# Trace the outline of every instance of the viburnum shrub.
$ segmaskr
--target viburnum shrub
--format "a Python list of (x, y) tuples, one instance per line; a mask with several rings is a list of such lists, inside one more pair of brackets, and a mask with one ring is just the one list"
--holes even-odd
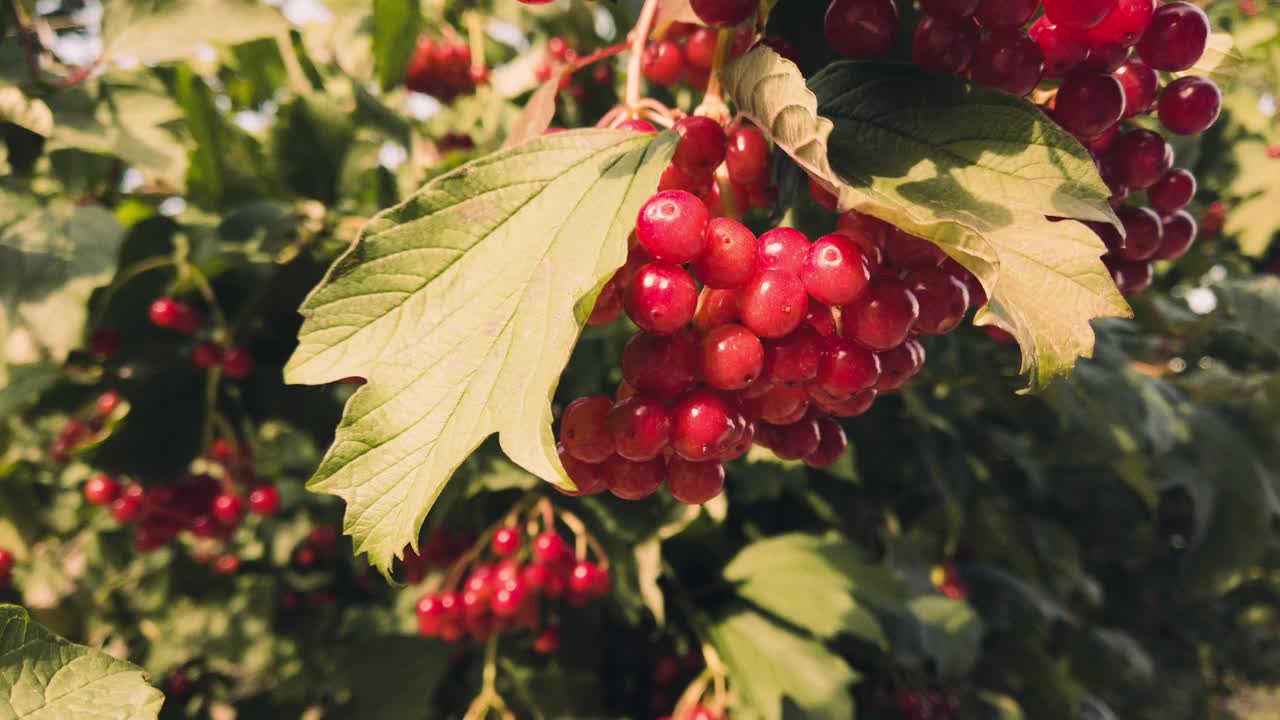
[(0, 168), (0, 718), (558, 718), (906, 720), (1224, 717), (1254, 689), (1280, 683), (1275, 482), (1278, 280), (1254, 269), (1275, 271), (1280, 145), (1274, 102), (1280, 34), (1257, 3), (1138, 0), (639, 0), (629, 3), (290, 3), (174, 0), (168, 3), (12, 3), (1, 26)]

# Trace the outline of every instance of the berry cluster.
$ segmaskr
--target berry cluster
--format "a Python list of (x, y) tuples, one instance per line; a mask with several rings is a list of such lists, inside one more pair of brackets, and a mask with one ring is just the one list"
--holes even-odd
[[(252, 488), (244, 499), (236, 489), (237, 481), (252, 479), (248, 447), (238, 450), (223, 441), (216, 441), (211, 448), (207, 458), (221, 467), (221, 479), (208, 474), (192, 475), (170, 485), (147, 488), (138, 483), (122, 482), (110, 474), (96, 474), (83, 487), (84, 498), (91, 504), (106, 507), (117, 522), (135, 525), (135, 547), (144, 553), (156, 550), (186, 530), (195, 538), (226, 540), (249, 512), (264, 516), (273, 515), (280, 507), (280, 496), (275, 486), (261, 485)], [(214, 569), (223, 574), (233, 574), (240, 564), (234, 555), (223, 555), (214, 560)]]
[(420, 546), (420, 551), (416, 551), (409, 547), (405, 548), (403, 561), (400, 563), (403, 569), (399, 576), (406, 584), (413, 585), (420, 583), (431, 569), (448, 567), (466, 551), (475, 544), (476, 539), (473, 533), (454, 533), (441, 529), (432, 532)]
[[(253, 368), (252, 356), (246, 348), (235, 346), (228, 347), (210, 339), (201, 339), (193, 347), (191, 353), (192, 362), (198, 367), (205, 369), (219, 368), (228, 377), (236, 380), (247, 378)], [(205, 325), (203, 315), (199, 310), (188, 304), (168, 297), (154, 300), (148, 310), (150, 321), (157, 327), (174, 331), (186, 335), (197, 335)]]
[(960, 705), (959, 698), (953, 693), (936, 690), (900, 690), (891, 694), (887, 699), (887, 705), (897, 711), (902, 720), (954, 720), (960, 717), (959, 713)]
[(488, 82), (488, 68), (482, 65), (473, 65), (471, 50), (465, 41), (437, 40), (424, 36), (419, 39), (406, 70), (404, 85), (411, 91), (427, 94), (447, 103), (459, 96), (474, 92), (476, 86)]
[[(571, 46), (564, 38), (557, 36), (548, 40), (546, 57), (535, 66), (534, 71), (535, 79), (539, 82), (544, 82), (550, 79), (554, 73), (576, 63), (580, 57), (578, 50)], [(566, 91), (577, 103), (585, 102), (588, 92), (587, 85), (576, 79), (569, 73), (561, 78), (560, 89)], [(613, 73), (608, 63), (596, 63), (592, 68), (591, 79), (597, 86), (606, 87), (613, 83)]]
[(559, 619), (565, 603), (573, 607), (581, 607), (591, 600), (607, 596), (612, 588), (606, 559), (599, 555), (598, 563), (587, 559), (585, 550), (577, 556), (555, 528), (547, 526), (526, 545), (521, 525), (513, 523), (496, 529), (488, 543), (477, 546), (451, 569), (441, 590), (423, 595), (416, 606), (421, 635), (457, 642), (465, 636), (481, 641), (498, 632), (520, 629), (533, 633), (533, 648), (540, 653), (553, 653), (559, 646)]
[[(1031, 23), (1041, 5), (1040, 0), (920, 0), (924, 13), (913, 35), (913, 62), (936, 72), (961, 75), (1016, 95), (1028, 95), (1048, 79), (1053, 86), (1043, 93), (1050, 116), (1091, 150), (1127, 232), (1125, 239), (1110, 226), (1093, 225), (1109, 249), (1105, 260), (1118, 287), (1127, 294), (1142, 291), (1152, 282), (1151, 260), (1176, 260), (1188, 251), (1198, 232), (1193, 218), (1184, 209), (1196, 192), (1195, 178), (1185, 170), (1173, 168), (1173, 149), (1159, 133), (1148, 129), (1125, 129), (1123, 121), (1154, 112), (1166, 130), (1179, 135), (1199, 134), (1216, 122), (1221, 106), (1221, 92), (1210, 79), (1189, 76), (1172, 79), (1162, 88), (1162, 73), (1180, 73), (1193, 67), (1206, 49), (1211, 28), (1202, 9), (1186, 1), (1157, 5), (1156, 0), (1044, 0), (1044, 14)], [(895, 0), (833, 0), (827, 11), (824, 26), (829, 45), (836, 51), (849, 57), (872, 57), (888, 51), (898, 33), (898, 13)], [(1132, 193), (1146, 191), (1146, 206), (1123, 206)]]
[[(675, 155), (660, 179), (658, 190), (682, 190), (696, 196), (705, 203), (710, 217), (741, 217), (751, 210), (768, 210), (777, 204), (777, 191), (773, 184), (769, 141), (757, 128), (745, 124), (731, 127), (728, 133), (716, 122), (706, 117), (692, 116), (677, 121), (673, 128), (680, 138)], [(718, 174), (729, 182), (724, 188), (717, 180)]]
[[(563, 410), (560, 428), (560, 459), (582, 495), (608, 491), (625, 499), (644, 499), (664, 484), (681, 503), (702, 504), (722, 492), (725, 462), (743, 456), (754, 443), (770, 448), (778, 457), (827, 468), (841, 456), (847, 443), (843, 429), (833, 418), (864, 414), (880, 392), (896, 389), (917, 373), (924, 362), (924, 350), (915, 334), (944, 334), (956, 329), (971, 304), (987, 301), (977, 279), (930, 243), (856, 211), (841, 215), (838, 232), (812, 241), (794, 228), (777, 228), (757, 237), (740, 222), (712, 215), (698, 197), (684, 190), (660, 190), (641, 207), (629, 259), (605, 287), (592, 313), (592, 324), (611, 322), (623, 309), (639, 328), (622, 353), (623, 382), (614, 395), (577, 398)], [(716, 165), (721, 161), (694, 132), (702, 123), (686, 125), (673, 162), (683, 171)], [(815, 185), (817, 201), (834, 207), (834, 198)]]
[[(642, 73), (649, 82), (661, 86), (672, 86), (682, 81), (694, 90), (705, 90), (708, 84), (717, 45), (717, 33), (714, 29), (682, 23), (673, 23), (667, 31), (663, 39), (652, 42), (645, 47), (641, 63)], [(751, 36), (749, 29), (744, 27), (734, 34), (729, 57), (736, 57), (744, 53), (749, 47)]]
[(71, 452), (76, 448), (94, 439), (103, 429), (122, 403), (120, 395), (112, 390), (99, 395), (91, 406), (81, 418), (73, 418), (64, 423), (50, 448), (50, 456), (55, 462), (64, 463), (70, 459)]
[(12, 583), (12, 573), (16, 560), (14, 554), (10, 551), (4, 548), (0, 547), (0, 591), (7, 590)]

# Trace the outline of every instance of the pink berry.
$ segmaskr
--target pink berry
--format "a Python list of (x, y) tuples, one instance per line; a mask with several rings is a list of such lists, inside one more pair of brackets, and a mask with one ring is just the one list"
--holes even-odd
[(557, 448), (558, 457), (567, 475), (576, 487), (576, 491), (563, 490), (557, 486), (557, 490), (572, 496), (583, 496), (596, 494), (608, 490), (608, 478), (606, 474), (607, 461), (595, 464), (584, 462), (575, 458), (564, 449), (563, 443), (558, 443)]
[(636, 334), (624, 348), (621, 361), (623, 378), (638, 391), (664, 399), (670, 399), (692, 388), (696, 382), (699, 364), (697, 340), (689, 333), (682, 333), (666, 336), (641, 332)]
[(980, 39), (980, 31), (976, 21), (969, 17), (923, 16), (913, 35), (912, 60), (916, 65), (944, 74), (960, 74), (970, 66), (977, 51)]
[(1066, 77), (1059, 89), (1055, 102), (1053, 117), (1062, 127), (1078, 137), (1089, 139), (1098, 137), (1120, 120), (1125, 110), (1125, 94), (1120, 81), (1110, 75), (1081, 72), (1077, 72)]
[(1154, 209), (1162, 213), (1171, 213), (1186, 207), (1194, 197), (1197, 187), (1195, 176), (1190, 172), (1182, 168), (1173, 168), (1168, 171), (1153, 185), (1147, 190), (1149, 202)]
[(1019, 96), (1027, 95), (1038, 85), (1044, 73), (1045, 57), (1039, 45), (1020, 29), (989, 33), (980, 41), (970, 72), (976, 82)]
[(1150, 259), (1160, 248), (1162, 241), (1162, 226), (1159, 216), (1149, 208), (1133, 207), (1123, 207), (1116, 211), (1125, 228), (1125, 237), (1124, 246), (1117, 251), (1116, 255), (1123, 259), (1133, 261)]
[(1193, 217), (1184, 210), (1179, 210), (1162, 217), (1162, 242), (1153, 259), (1161, 260), (1177, 260), (1186, 254), (1195, 241), (1198, 231), (1197, 224)]
[(644, 250), (655, 260), (673, 264), (681, 264), (689, 262), (698, 256), (703, 250), (708, 220), (707, 210), (702, 201), (690, 193), (682, 190), (670, 190), (656, 193), (641, 207), (636, 226), (636, 236)]
[(791, 333), (781, 338), (768, 340), (764, 343), (765, 355), (765, 364), (764, 375), (767, 381), (776, 385), (798, 385), (806, 383), (816, 377), (827, 345), (827, 339), (811, 326), (802, 324)]
[(750, 279), (755, 269), (758, 242), (754, 234), (742, 224), (732, 219), (720, 217), (709, 221), (706, 226), (705, 241), (700, 254), (693, 262), (691, 269), (697, 278), (710, 288), (729, 289), (741, 287)]
[(1156, 9), (1156, 0), (1118, 0), (1115, 6), (1107, 15), (1101, 23), (1088, 31), (1089, 38), (1095, 42), (1103, 42), (1126, 48), (1131, 47), (1137, 43), (1153, 20)]
[(832, 234), (820, 238), (809, 247), (800, 275), (809, 295), (820, 302), (829, 305), (841, 305), (851, 302), (865, 291), (870, 282), (871, 276), (870, 267), (865, 252), (848, 237), (842, 234)]
[(680, 138), (671, 161), (691, 176), (709, 176), (725, 159), (727, 140), (723, 129), (715, 120), (702, 116), (688, 116), (676, 122), (673, 128)]
[(792, 228), (781, 227), (771, 230), (760, 236), (757, 249), (756, 268), (760, 270), (772, 269), (785, 271), (797, 274), (801, 273), (812, 244), (803, 233)]
[(875, 386), (881, 374), (880, 362), (876, 354), (849, 339), (842, 337), (828, 338), (826, 351), (821, 361), (816, 379), (816, 385), (832, 397), (847, 397), (853, 394)]
[(743, 324), (760, 337), (773, 338), (785, 336), (801, 324), (808, 311), (808, 296), (803, 283), (796, 273), (772, 269), (759, 272), (739, 291), (738, 300), (739, 315)]
[(881, 392), (886, 392), (898, 389), (919, 372), (923, 367), (925, 360), (925, 352), (922, 344), (917, 340), (913, 338), (907, 340), (901, 345), (878, 354), (881, 363), (882, 373), (875, 389)]
[(735, 183), (741, 185), (752, 185), (765, 180), (769, 169), (769, 143), (758, 129), (748, 126), (735, 131), (728, 139), (725, 161), (730, 178)]
[(1133, 59), (1124, 63), (1111, 74), (1121, 82), (1125, 97), (1125, 108), (1124, 117), (1133, 117), (1147, 112), (1154, 106), (1159, 90), (1159, 77), (1157, 71), (1139, 60)]
[(737, 25), (745, 20), (753, 14), (758, 6), (755, 0), (691, 0), (690, 5), (698, 18), (708, 25), (715, 27), (731, 27)]
[(726, 324), (717, 327), (707, 333), (701, 344), (701, 366), (703, 379), (708, 385), (721, 390), (739, 390), (747, 387), (760, 378), (764, 367), (765, 351), (759, 337), (743, 326), (735, 324)]
[(946, 271), (939, 269), (912, 270), (905, 279), (919, 305), (919, 316), (914, 328), (917, 332), (930, 335), (941, 335), (953, 331), (961, 322), (969, 306), (969, 295), (965, 284)]
[(820, 439), (818, 447), (811, 453), (803, 458), (806, 465), (820, 469), (830, 467), (836, 463), (844, 453), (848, 444), (847, 436), (843, 428), (833, 419), (826, 417), (817, 419)]
[(1089, 53), (1089, 42), (1083, 33), (1061, 25), (1055, 24), (1046, 16), (1041, 16), (1028, 30), (1030, 37), (1041, 47), (1045, 60), (1045, 76), (1050, 77), (1063, 77), (1082, 63)]
[(627, 291), (625, 301), (628, 316), (642, 329), (657, 334), (672, 334), (684, 327), (692, 320), (697, 304), (698, 290), (692, 277), (680, 267), (662, 263), (651, 263), (640, 268)]

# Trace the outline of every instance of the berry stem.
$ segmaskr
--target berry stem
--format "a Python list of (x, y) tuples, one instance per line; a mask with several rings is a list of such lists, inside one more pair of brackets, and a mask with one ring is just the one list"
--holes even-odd
[(645, 45), (652, 28), (659, 5), (659, 0), (646, 0), (630, 39), (630, 48), (631, 52), (628, 62), (625, 101), (626, 106), (634, 106), (638, 104), (641, 98), (641, 85), (642, 75), (641, 66)]
[(722, 96), (722, 91), (719, 75), (728, 57), (733, 41), (735, 30), (731, 28), (725, 28), (718, 31), (716, 47), (710, 72), (706, 91), (701, 102), (692, 114), (709, 117), (723, 126), (727, 124), (731, 116), (729, 109)]
[(491, 710), (496, 712), (502, 718), (513, 717), (508, 713), (506, 703), (496, 689), (498, 634), (493, 634), (486, 643), (485, 660), (481, 692), (475, 698), (464, 715), (464, 720), (482, 720), (488, 716)]
[(484, 31), (485, 17), (480, 11), (467, 11), (464, 21), (468, 32), (468, 39), (471, 57), (471, 68), (477, 70), (483, 70), (485, 66), (484, 41)]
[(97, 305), (93, 318), (89, 325), (90, 329), (99, 327), (115, 293), (131, 280), (144, 273), (177, 265), (177, 261), (171, 257), (162, 257), (149, 259), (135, 264), (120, 273), (103, 293), (102, 299)]
[(608, 570), (609, 564), (609, 558), (596, 537), (588, 531), (583, 521), (575, 514), (570, 511), (559, 509), (560, 520), (575, 534), (577, 560), (585, 560), (588, 546), (597, 558), (597, 563), (602, 570)]
[(457, 588), (457, 583), (464, 570), (475, 560), (480, 553), (489, 548), (493, 536), (499, 529), (508, 525), (510, 516), (518, 516), (534, 505), (535, 502), (546, 500), (530, 493), (512, 506), (511, 510), (477, 537), (475, 544), (455, 560), (453, 564), (449, 569), (442, 587), (448, 589)]

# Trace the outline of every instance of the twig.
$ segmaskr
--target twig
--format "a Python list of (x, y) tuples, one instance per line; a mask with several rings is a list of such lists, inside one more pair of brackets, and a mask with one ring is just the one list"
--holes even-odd
[(734, 29), (726, 28), (719, 31), (712, 67), (710, 71), (707, 87), (702, 101), (695, 110), (693, 114), (709, 117), (723, 125), (727, 124), (730, 117), (729, 109), (723, 99), (720, 78), (720, 73), (727, 59), (733, 43)]
[(631, 54), (628, 60), (628, 72), (625, 101), (628, 106), (634, 106), (641, 98), (642, 58), (646, 42), (659, 6), (659, 0), (646, 0), (630, 40)]
[(24, 55), (30, 81), (34, 83), (39, 83), (39, 67), (38, 48), (35, 35), (29, 24), (20, 0), (10, 0), (9, 4), (15, 27), (15, 31), (23, 45)]

